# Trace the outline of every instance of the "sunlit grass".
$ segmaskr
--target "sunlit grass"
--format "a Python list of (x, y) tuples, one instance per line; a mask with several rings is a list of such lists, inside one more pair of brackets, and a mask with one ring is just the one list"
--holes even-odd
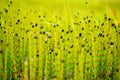
[(16, 0), (12, 1), (8, 0), (0, 0), (0, 80), (119, 80), (120, 70), (119, 72), (120, 66), (120, 59), (119, 61), (120, 53), (120, 40), (119, 42), (120, 34), (120, 8), (118, 5), (119, 1), (117, 0), (112, 1), (112, 0), (108, 1), (98, 0), (87, 1), (83, 0), (60, 0), (56, 1), (56, 0), (51, 1), (51, 0), (46, 1), (42, 0), (19, 0), (21, 1)]

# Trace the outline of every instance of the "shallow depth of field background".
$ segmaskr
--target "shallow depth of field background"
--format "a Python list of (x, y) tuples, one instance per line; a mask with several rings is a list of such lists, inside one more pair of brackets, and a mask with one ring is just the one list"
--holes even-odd
[(0, 0), (0, 80), (120, 80), (120, 39), (120, 0)]

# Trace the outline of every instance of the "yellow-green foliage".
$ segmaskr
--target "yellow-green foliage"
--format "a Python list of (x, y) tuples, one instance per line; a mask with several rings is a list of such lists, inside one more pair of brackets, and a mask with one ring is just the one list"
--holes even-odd
[(0, 0), (0, 80), (120, 80), (120, 70), (119, 72), (120, 66), (120, 39), (119, 41), (120, 35), (120, 9), (119, 5), (120, 1), (118, 0), (113, 0), (107, 1), (101, 0), (93, 0), (89, 1), (85, 0), (31, 0)]

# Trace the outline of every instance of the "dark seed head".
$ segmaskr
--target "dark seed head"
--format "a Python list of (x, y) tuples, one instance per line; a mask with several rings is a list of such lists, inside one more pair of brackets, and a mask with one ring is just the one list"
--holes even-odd
[(6, 20), (3, 22), (6, 23)]
[(51, 77), (53, 78), (53, 79), (58, 77), (55, 75)]
[(44, 15), (43, 17), (45, 18), (47, 16)]
[(17, 74), (17, 78), (21, 78), (21, 77), (20, 73), (18, 76)]
[(111, 26), (115, 26), (114, 22), (113, 24), (112, 22)]
[(37, 27), (38, 25), (36, 22), (35, 26)]
[(67, 38), (67, 41), (69, 41), (69, 38)]
[(75, 26), (76, 25), (80, 24), (78, 22), (74, 22)]
[(10, 4), (12, 4), (12, 0), (10, 2)]
[(102, 37), (103, 35), (104, 34), (100, 33), (99, 32), (98, 37)]
[(62, 32), (64, 32), (64, 29), (62, 29)]
[(82, 44), (81, 47), (84, 47), (86, 45)]
[(39, 57), (39, 54), (35, 55), (38, 57)]
[(87, 50), (87, 53), (89, 53), (89, 50)]
[(18, 43), (20, 40), (21, 39), (18, 39)]
[(52, 54), (52, 52), (49, 53)]
[(99, 28), (99, 26), (96, 27)]
[(24, 39), (24, 37), (21, 38)]
[(3, 53), (2, 49), (0, 47), (0, 53)]
[(90, 23), (90, 20), (88, 20), (88, 23)]
[(94, 27), (96, 28), (96, 24)]
[(8, 11), (9, 10), (5, 9), (5, 12), (8, 13)]
[(3, 13), (1, 12), (0, 12), (1, 15)]
[(57, 44), (58, 46), (60, 43), (60, 41), (58, 41)]
[(24, 19), (26, 19), (26, 16), (24, 16)]
[(101, 36), (104, 37), (104, 34)]
[(59, 24), (56, 24), (56, 26), (59, 26)]
[(51, 49), (51, 52), (55, 51), (53, 50), (55, 49)]
[(92, 52), (90, 52), (90, 55), (92, 55)]
[(1, 43), (3, 43), (3, 40), (0, 40)]
[(82, 30), (84, 30), (84, 27), (82, 27)]
[(6, 44), (6, 46), (9, 46), (9, 44)]
[(49, 33), (48, 38), (52, 38), (52, 34), (51, 36)]
[(46, 39), (45, 43), (49, 42), (47, 41)]
[(111, 54), (113, 54), (113, 51), (111, 51)]
[(89, 67), (87, 67), (87, 70), (89, 70)]
[(64, 42), (64, 39), (62, 39), (62, 42)]
[(79, 65), (79, 62), (77, 60), (76, 65)]
[(118, 49), (117, 45), (116, 48), (117, 49)]
[(32, 25), (32, 28), (34, 28), (34, 25)]
[(71, 53), (71, 51), (68, 51), (68, 53)]
[(58, 54), (56, 51), (55, 55), (57, 56)]
[(119, 69), (117, 67), (116, 72), (119, 72)]
[(69, 31), (65, 32), (68, 34), (69, 34)]
[(111, 21), (111, 18), (108, 18), (108, 21)]
[(73, 31), (74, 30), (70, 30), (71, 34)]
[(62, 39), (63, 37), (61, 34), (60, 38)]
[(100, 24), (103, 26), (104, 26), (104, 23)]
[(108, 34), (106, 34), (106, 37), (108, 37)]
[(103, 49), (106, 50), (105, 46), (104, 45)]
[(18, 23), (19, 22), (16, 22), (16, 26)]
[(77, 39), (80, 37), (78, 36), (74, 37)]
[(43, 29), (43, 25), (40, 25), (40, 28)]
[(67, 77), (65, 75), (64, 80), (67, 80)]
[(20, 19), (18, 19), (17, 22), (20, 22)]
[(104, 19), (107, 20), (107, 17), (105, 15)]
[(110, 42), (110, 45), (113, 45), (114, 43), (115, 42)]
[(40, 18), (42, 16), (39, 15), (38, 17)]
[(10, 7), (10, 4), (7, 6)]
[(34, 36), (34, 39), (38, 39), (38, 37), (36, 36)]
[(4, 35), (6, 32), (7, 31), (4, 31)]
[(45, 31), (43, 31), (43, 34), (45, 34)]
[(82, 35), (82, 33), (79, 33), (79, 37), (83, 36)]
[(26, 30), (26, 34), (27, 33), (31, 30)]
[(75, 47), (74, 46), (73, 43), (70, 47), (71, 48)]
[(78, 22), (81, 23), (81, 21)]
[(39, 50), (35, 51), (38, 53), (39, 53)]
[(42, 31), (40, 31), (40, 34), (42, 34)]
[(83, 19), (86, 20), (85, 16)]
[(16, 36), (18, 36), (17, 32), (15, 35)]

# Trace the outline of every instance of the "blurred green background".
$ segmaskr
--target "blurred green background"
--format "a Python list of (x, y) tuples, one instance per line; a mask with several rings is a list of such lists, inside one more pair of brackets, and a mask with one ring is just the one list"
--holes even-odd
[[(81, 15), (82, 14), (88, 15), (87, 14), (92, 12), (96, 13), (93, 15), (98, 16), (98, 13), (101, 18), (100, 14), (101, 15), (102, 13), (102, 15), (106, 13), (110, 15), (111, 16), (116, 16), (119, 20), (120, 5), (119, 7), (120, 1), (120, 0), (13, 0), (12, 2), (12, 6), (11, 4), (10, 8), (16, 10), (20, 8), (21, 9), (26, 9), (24, 10), (31, 9), (41, 9), (45, 10), (47, 9), (48, 11), (61, 13), (62, 14), (61, 12), (64, 12), (64, 9), (67, 7), (70, 12), (73, 13), (77, 11), (80, 11)], [(10, 0), (0, 0), (0, 11), (5, 10), (3, 9), (8, 8), (9, 3), (10, 5)]]

